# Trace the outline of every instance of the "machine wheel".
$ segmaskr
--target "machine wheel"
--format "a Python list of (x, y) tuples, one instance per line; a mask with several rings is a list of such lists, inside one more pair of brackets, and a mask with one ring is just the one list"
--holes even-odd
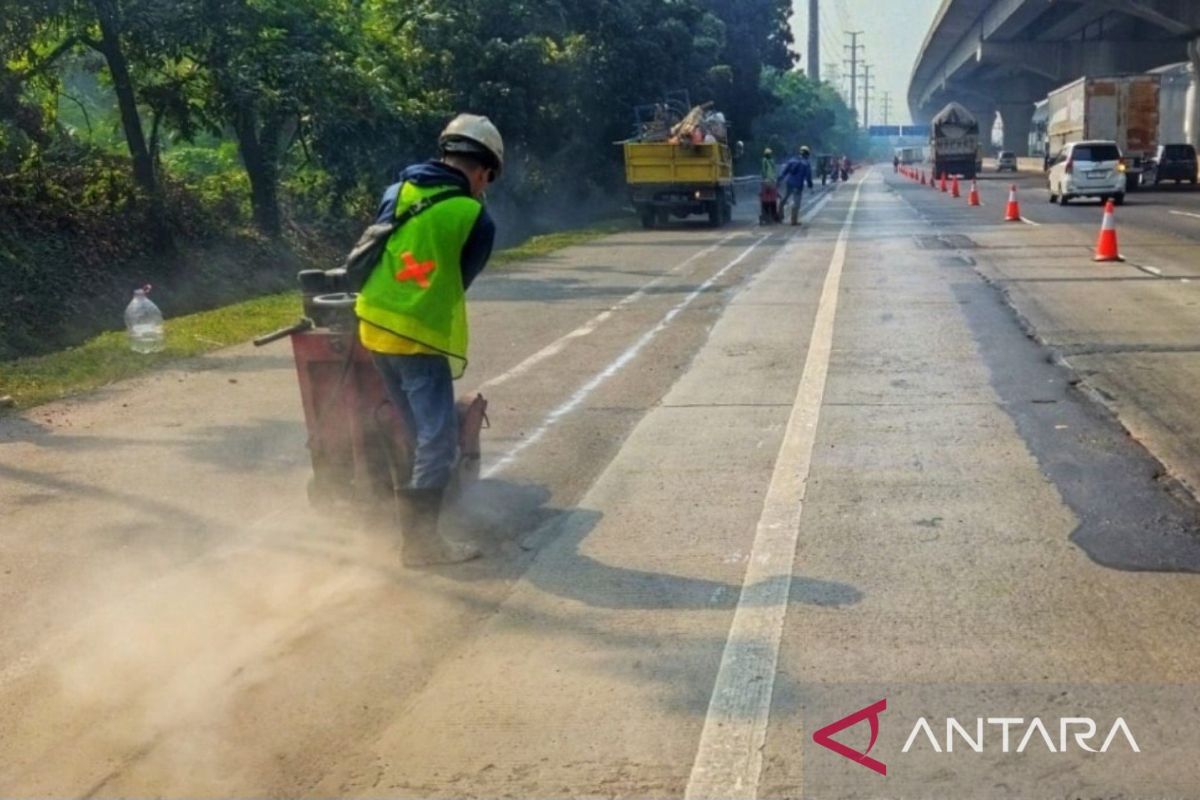
[(655, 219), (655, 225), (660, 228), (664, 228), (669, 224), (670, 214), (666, 208), (656, 210)]
[(710, 226), (716, 228), (721, 226), (722, 222), (721, 200), (716, 200), (706, 203)]
[(656, 218), (655, 210), (651, 207), (646, 207), (641, 212), (641, 220), (643, 228), (647, 229), (651, 229), (655, 228)]
[(1118, 193), (1112, 197), (1116, 205), (1123, 205), (1126, 197), (1125, 193)]

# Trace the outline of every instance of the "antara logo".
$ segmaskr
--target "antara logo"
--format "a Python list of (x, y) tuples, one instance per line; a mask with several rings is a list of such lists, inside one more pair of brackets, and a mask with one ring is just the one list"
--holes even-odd
[[(1000, 730), (1000, 750), (1004, 753), (1012, 752), (1009, 745), (1024, 728), (1015, 752), (1020, 753), (1025, 751), (1036, 735), (1051, 753), (1064, 753), (1071, 749), (1070, 738), (1078, 749), (1085, 752), (1107, 752), (1119, 733), (1123, 736), (1131, 751), (1137, 753), (1141, 752), (1124, 718), (1118, 717), (1108, 731), (1098, 751), (1089, 744), (1097, 735), (1097, 724), (1093, 719), (1085, 717), (1060, 718), (1056, 727), (1058, 732), (1057, 748), (1048, 728), (1039, 717), (1035, 717), (1028, 721), (1020, 717), (990, 717), (986, 719), (987, 726), (998, 726)], [(943, 750), (927, 719), (922, 717), (915, 724), (901, 752), (908, 753), (920, 734), (924, 734), (935, 753), (953, 753), (956, 736), (974, 752), (983, 752), (987, 741), (984, 718), (975, 719), (974, 736), (955, 718), (947, 718), (945, 726), (945, 746)]]
[[(934, 728), (927, 718), (921, 716), (913, 726), (901, 752), (907, 754), (924, 738), (935, 754), (955, 753), (956, 739), (960, 741), (959, 752), (965, 748), (980, 754), (987, 748), (995, 748), (998, 733), (1000, 751), (1022, 753), (1032, 744), (1036, 747), (1043, 744), (1050, 753), (1064, 753), (1074, 748), (1087, 753), (1107, 753), (1119, 736), (1133, 753), (1141, 751), (1127, 723), (1120, 716), (1115, 720), (1097, 748), (1093, 746), (1099, 729), (1095, 720), (1088, 717), (1069, 717), (1059, 719), (1048, 727), (1040, 718), (1006, 717), (975, 718), (972, 732), (955, 718), (946, 718), (944, 743), (934, 734)], [(812, 733), (814, 742), (881, 775), (887, 776), (887, 765), (869, 755), (878, 740), (881, 714), (888, 709), (885, 698)], [(857, 751), (833, 739), (835, 735), (864, 721), (870, 725), (870, 741), (865, 751)], [(1052, 729), (1058, 733), (1057, 740), (1051, 735)]]
[[(887, 700), (883, 699), (815, 732), (812, 737), (814, 742), (866, 767), (886, 777), (887, 771), (886, 764), (872, 758), (868, 755), (876, 743), (880, 727), (879, 715), (887, 710)], [(865, 720), (869, 721), (871, 737), (867, 749), (862, 752), (856, 751), (834, 740), (832, 736)]]

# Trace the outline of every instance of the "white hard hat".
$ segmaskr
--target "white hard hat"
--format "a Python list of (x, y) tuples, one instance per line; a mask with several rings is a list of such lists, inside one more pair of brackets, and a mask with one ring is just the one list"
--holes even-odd
[(497, 172), (502, 171), (504, 164), (504, 144), (498, 129), (487, 117), (469, 114), (460, 114), (449, 123), (439, 138), (439, 146), (443, 154), (447, 153), (486, 154), (494, 160)]

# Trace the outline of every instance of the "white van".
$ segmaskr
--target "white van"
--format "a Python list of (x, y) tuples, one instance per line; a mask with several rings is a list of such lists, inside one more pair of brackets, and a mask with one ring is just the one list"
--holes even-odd
[(1064, 148), (1051, 163), (1048, 174), (1049, 200), (1065, 206), (1072, 199), (1080, 197), (1099, 197), (1102, 201), (1111, 198), (1118, 204), (1123, 203), (1125, 198), (1126, 176), (1125, 167), (1119, 147), (1114, 141), (1084, 141), (1067, 143)]

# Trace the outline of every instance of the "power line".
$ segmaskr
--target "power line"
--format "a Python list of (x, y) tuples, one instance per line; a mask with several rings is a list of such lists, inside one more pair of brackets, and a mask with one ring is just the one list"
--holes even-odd
[(869, 127), (870, 123), (870, 104), (871, 94), (874, 87), (873, 80), (871, 73), (872, 64), (864, 64), (863, 67), (863, 127)]
[(850, 51), (850, 58), (846, 60), (850, 67), (850, 88), (851, 96), (850, 107), (857, 117), (857, 96), (858, 66), (860, 62), (858, 55), (861, 50), (865, 49), (864, 45), (858, 44), (858, 37), (865, 33), (862, 31), (845, 31), (846, 35), (851, 37), (851, 45), (844, 45), (844, 49)]
[(840, 25), (842, 29), (847, 29), (851, 27), (850, 19), (844, 4), (844, 0), (835, 0), (835, 8)]

